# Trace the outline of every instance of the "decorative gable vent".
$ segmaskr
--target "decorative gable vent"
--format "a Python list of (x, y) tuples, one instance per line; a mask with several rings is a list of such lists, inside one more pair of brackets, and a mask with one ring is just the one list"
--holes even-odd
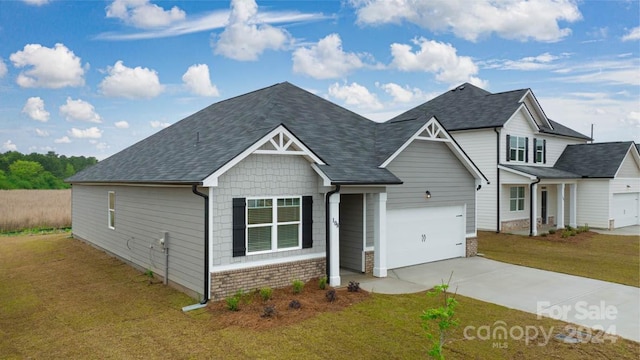
[(445, 132), (442, 128), (436, 121), (430, 120), (424, 127), (422, 132), (418, 134), (418, 136), (414, 139), (423, 140), (432, 140), (447, 141), (449, 140)]
[(290, 138), (287, 134), (283, 132), (279, 132), (260, 147), (253, 153), (260, 154), (269, 154), (292, 155), (307, 155), (295, 142), (292, 138)]

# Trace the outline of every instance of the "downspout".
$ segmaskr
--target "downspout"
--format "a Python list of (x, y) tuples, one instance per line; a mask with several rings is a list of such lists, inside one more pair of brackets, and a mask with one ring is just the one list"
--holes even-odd
[(496, 233), (500, 233), (500, 193), (500, 189), (501, 185), (500, 180), (500, 169), (497, 167), (500, 163), (500, 132), (499, 128), (493, 128), (497, 135), (496, 142), (497, 156), (496, 169), (497, 173), (496, 186), (497, 195), (496, 196)]
[(202, 301), (198, 304), (187, 306), (182, 308), (183, 312), (185, 312), (197, 309), (204, 307), (208, 303), (210, 295), (209, 292), (209, 285), (208, 281), (209, 277), (209, 195), (202, 193), (197, 190), (197, 185), (193, 183), (192, 188), (192, 192), (196, 195), (200, 196), (204, 198), (204, 249), (205, 247), (204, 256), (204, 278), (203, 297)]
[(325, 233), (326, 243), (326, 275), (327, 279), (329, 278), (330, 274), (329, 275), (330, 267), (330, 227), (331, 223), (330, 218), (330, 197), (335, 193), (339, 193), (340, 189), (340, 185), (336, 185), (335, 189), (326, 193), (325, 204), (326, 230), (325, 228), (326, 235)]
[(529, 191), (530, 197), (530, 232), (529, 236), (533, 236), (533, 227), (538, 224), (537, 223), (533, 217), (533, 207), (537, 205), (533, 202), (534, 195), (533, 197), (533, 189), (534, 185), (539, 183), (541, 180), (540, 178), (536, 178), (536, 181), (532, 182), (530, 185), (530, 193)]

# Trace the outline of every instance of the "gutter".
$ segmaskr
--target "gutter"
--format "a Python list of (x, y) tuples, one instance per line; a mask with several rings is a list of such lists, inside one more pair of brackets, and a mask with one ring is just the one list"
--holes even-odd
[(192, 191), (194, 194), (204, 198), (204, 277), (203, 298), (200, 303), (183, 307), (181, 311), (186, 312), (205, 307), (209, 300), (210, 295), (209, 292), (209, 285), (210, 285), (208, 281), (209, 277), (209, 198), (207, 194), (202, 193), (197, 190), (197, 184), (192, 184)]
[(536, 177), (536, 181), (532, 182), (530, 185), (530, 231), (529, 236), (533, 236), (533, 230), (537, 223), (533, 217), (533, 208), (535, 205), (533, 201), (533, 189), (534, 185), (539, 183), (541, 180), (540, 178)]
[(335, 189), (326, 193), (325, 204), (325, 223), (326, 253), (326, 273), (327, 279), (329, 279), (330, 263), (330, 203), (330, 197), (335, 193), (339, 193), (341, 185), (337, 184), (335, 185)]
[(500, 171), (499, 167), (500, 163), (500, 128), (495, 127), (494, 130), (497, 134), (496, 147), (497, 151), (496, 166), (497, 177), (496, 180), (496, 188), (497, 192), (496, 201), (496, 233), (500, 233), (500, 194)]

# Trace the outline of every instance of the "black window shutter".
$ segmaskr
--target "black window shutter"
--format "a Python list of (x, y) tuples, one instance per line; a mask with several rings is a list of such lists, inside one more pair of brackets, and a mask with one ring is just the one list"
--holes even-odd
[(537, 161), (537, 144), (538, 142), (536, 138), (534, 138), (533, 141), (533, 151), (534, 149), (533, 163), (536, 163)]
[(312, 211), (313, 200), (312, 196), (303, 196), (302, 199), (302, 248), (311, 248), (313, 244), (312, 234), (313, 224), (313, 216)]
[(233, 241), (233, 257), (244, 256), (246, 255), (245, 237), (246, 219), (245, 210), (246, 202), (245, 198), (233, 198)]
[(528, 137), (526, 137), (525, 140), (525, 162), (528, 163), (529, 150), (528, 141)]
[(543, 163), (546, 164), (546, 139), (543, 139)]
[(506, 135), (506, 160), (507, 162), (510, 161), (510, 154), (511, 150), (510, 145), (510, 135)]

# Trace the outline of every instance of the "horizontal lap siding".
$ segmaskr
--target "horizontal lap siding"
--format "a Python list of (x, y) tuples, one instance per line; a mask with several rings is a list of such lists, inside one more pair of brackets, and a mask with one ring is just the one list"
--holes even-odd
[[(168, 231), (169, 263), (169, 280), (202, 294), (203, 276), (203, 252), (204, 248), (203, 223), (203, 199), (193, 194), (190, 188), (179, 188), (73, 185), (73, 234), (143, 268), (151, 269), (160, 275), (164, 275), (165, 257), (162, 247), (157, 243), (163, 231)], [(116, 191), (116, 230), (109, 229), (107, 225), (107, 195), (109, 191)]]
[[(577, 187), (577, 225), (583, 225), (587, 224), (591, 227), (598, 228), (609, 228), (610, 201), (609, 180), (605, 180), (589, 180), (579, 181)], [(569, 194), (569, 189), (568, 185), (565, 194)]]
[[(403, 181), (403, 185), (388, 186), (387, 210), (399, 209), (461, 205), (466, 205), (467, 213), (466, 233), (475, 233), (475, 179), (445, 144), (441, 142), (415, 140), (389, 164), (388, 169)], [(431, 194), (431, 199), (425, 199), (425, 193), (428, 189)]]
[[(278, 259), (285, 261), (291, 256), (321, 253), (325, 253), (324, 220), (324, 196), (318, 192), (318, 176), (304, 157), (295, 155), (258, 155), (254, 154), (247, 157), (220, 177), (219, 186), (214, 189), (213, 240), (213, 266), (226, 265), (240, 263), (249, 263), (254, 261)], [(313, 196), (313, 248), (302, 249), (255, 255), (232, 257), (232, 199), (243, 197), (280, 196), (303, 196), (308, 195)]]

